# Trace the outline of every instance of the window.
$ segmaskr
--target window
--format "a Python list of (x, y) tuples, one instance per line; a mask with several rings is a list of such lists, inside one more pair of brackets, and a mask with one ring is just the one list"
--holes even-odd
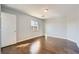
[(31, 23), (32, 31), (38, 31), (38, 21), (35, 20), (31, 20)]

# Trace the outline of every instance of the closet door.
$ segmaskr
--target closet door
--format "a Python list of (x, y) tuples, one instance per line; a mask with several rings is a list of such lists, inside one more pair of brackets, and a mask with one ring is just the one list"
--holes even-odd
[(16, 42), (16, 15), (3, 12), (1, 12), (1, 46), (3, 47), (17, 43)]

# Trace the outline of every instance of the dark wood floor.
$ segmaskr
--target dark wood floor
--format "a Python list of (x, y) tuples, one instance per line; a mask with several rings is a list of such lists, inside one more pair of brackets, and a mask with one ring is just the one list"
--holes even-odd
[(44, 36), (42, 36), (37, 38), (32, 39), (22, 42), (9, 46), (5, 47), (1, 49), (2, 54), (35, 54), (33, 53), (42, 54), (78, 54), (79, 53), (79, 49), (76, 44), (77, 43), (72, 42), (68, 40), (57, 38), (52, 37), (48, 37), (46, 41)]

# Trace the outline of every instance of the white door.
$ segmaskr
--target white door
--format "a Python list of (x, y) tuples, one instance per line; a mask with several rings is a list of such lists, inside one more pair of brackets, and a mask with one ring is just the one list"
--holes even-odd
[(17, 43), (16, 42), (16, 15), (3, 12), (1, 12), (1, 46), (3, 47), (13, 44)]

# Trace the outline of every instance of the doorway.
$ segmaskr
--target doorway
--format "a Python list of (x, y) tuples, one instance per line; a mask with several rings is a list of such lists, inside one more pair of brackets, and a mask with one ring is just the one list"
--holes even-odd
[(5, 47), (9, 45), (17, 43), (16, 42), (16, 15), (4, 12), (1, 12), (1, 47)]

